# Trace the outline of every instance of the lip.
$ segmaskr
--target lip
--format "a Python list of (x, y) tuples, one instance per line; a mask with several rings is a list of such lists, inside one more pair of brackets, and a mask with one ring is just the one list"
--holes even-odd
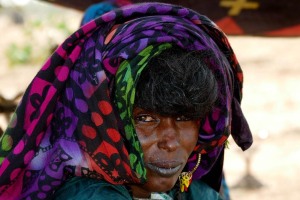
[(182, 167), (182, 163), (181, 162), (173, 161), (167, 162), (169, 161), (166, 161), (162, 162), (158, 162), (150, 163), (146, 163), (146, 167), (150, 169), (150, 170), (163, 177), (171, 177), (178, 173), (178, 172), (181, 168)]

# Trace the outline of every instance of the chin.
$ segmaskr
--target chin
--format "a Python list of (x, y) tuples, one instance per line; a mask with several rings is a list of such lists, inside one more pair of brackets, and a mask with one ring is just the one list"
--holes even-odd
[(153, 188), (152, 191), (153, 192), (165, 192), (169, 191), (173, 188), (176, 183), (176, 182), (172, 183), (160, 183), (162, 184), (158, 186)]
[(145, 185), (145, 187), (149, 190), (147, 191), (156, 192), (166, 192), (172, 189), (176, 183), (178, 179), (178, 176), (174, 176), (176, 177), (167, 177), (169, 178), (163, 177), (154, 177), (149, 180), (148, 181)]
[(145, 184), (141, 185), (135, 185), (131, 187), (132, 189), (133, 194), (135, 197), (144, 198), (148, 198), (151, 193), (154, 192), (165, 192), (169, 191), (173, 188), (177, 181), (180, 173), (177, 174), (177, 173), (171, 176), (167, 177), (161, 176), (155, 173), (151, 173), (151, 170), (150, 172), (147, 176), (147, 181)]

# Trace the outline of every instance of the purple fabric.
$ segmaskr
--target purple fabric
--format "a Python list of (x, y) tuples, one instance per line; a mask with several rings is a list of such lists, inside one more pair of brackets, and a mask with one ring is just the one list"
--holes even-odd
[(82, 176), (99, 179), (103, 179), (113, 184), (140, 183), (145, 181), (144, 173), (143, 158), (140, 152), (140, 144), (135, 142), (137, 137), (135, 133), (127, 136), (124, 130), (119, 125), (123, 123), (115, 111), (110, 92), (117, 69), (124, 60), (132, 60), (146, 47), (157, 44), (168, 43), (190, 50), (210, 49), (215, 53), (217, 60), (211, 60), (211, 70), (216, 74), (219, 90), (218, 102), (211, 113), (206, 117), (199, 131), (199, 137), (197, 145), (189, 160), (188, 167), (192, 169), (196, 161), (195, 157), (199, 153), (204, 154), (200, 166), (195, 173), (194, 178), (200, 178), (209, 171), (218, 157), (230, 133), (234, 133), (235, 141), (244, 149), (249, 147), (252, 141), (251, 133), (241, 111), (240, 106), (243, 77), (242, 71), (224, 33), (211, 21), (206, 17), (186, 8), (166, 4), (150, 3), (144, 3), (121, 8), (107, 13), (83, 26), (66, 40), (54, 53), (45, 64), (29, 86), (9, 126), (1, 140), (0, 153), (1, 162), (0, 171), (0, 199), (49, 199), (55, 190), (70, 176)]

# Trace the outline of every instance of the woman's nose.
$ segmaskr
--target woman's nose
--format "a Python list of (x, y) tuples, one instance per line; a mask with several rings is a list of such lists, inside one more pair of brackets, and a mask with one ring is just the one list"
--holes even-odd
[(168, 119), (161, 120), (157, 134), (158, 134), (159, 139), (157, 144), (160, 149), (163, 149), (170, 152), (173, 151), (175, 151), (180, 145), (180, 136), (179, 132), (176, 127), (176, 122), (175, 120), (171, 118), (166, 118)]

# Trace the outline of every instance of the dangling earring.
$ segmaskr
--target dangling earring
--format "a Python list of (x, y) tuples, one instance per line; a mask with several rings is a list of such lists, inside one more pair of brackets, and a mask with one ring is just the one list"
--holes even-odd
[(198, 157), (197, 163), (196, 165), (191, 171), (187, 172), (182, 172), (179, 177), (180, 189), (181, 192), (186, 192), (192, 180), (192, 176), (194, 172), (195, 172), (199, 165), (201, 161), (201, 155), (199, 152)]

